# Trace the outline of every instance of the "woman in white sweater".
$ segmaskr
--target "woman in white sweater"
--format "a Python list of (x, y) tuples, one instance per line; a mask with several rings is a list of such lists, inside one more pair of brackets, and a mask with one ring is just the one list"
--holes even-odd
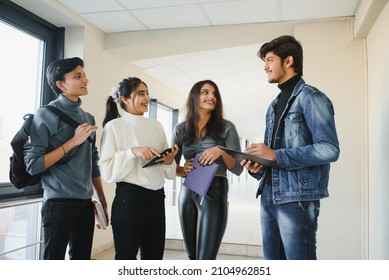
[[(174, 179), (176, 174), (176, 164), (173, 158), (179, 149), (173, 146), (171, 151), (161, 156), (156, 165), (145, 168), (143, 166), (167, 148), (168, 144), (165, 133), (162, 126), (157, 120), (146, 118), (142, 115), (148, 111), (150, 100), (147, 85), (138, 78), (132, 77), (122, 80), (107, 99), (106, 108), (106, 114), (103, 123), (104, 128), (102, 137), (100, 159), (100, 165), (102, 177), (108, 183), (116, 182), (116, 194), (112, 206), (111, 221), (116, 252), (115, 259), (135, 259), (140, 247), (141, 259), (154, 260), (163, 258), (166, 227), (165, 220), (164, 187), (165, 179)], [(120, 117), (117, 104), (123, 109), (123, 113)]]

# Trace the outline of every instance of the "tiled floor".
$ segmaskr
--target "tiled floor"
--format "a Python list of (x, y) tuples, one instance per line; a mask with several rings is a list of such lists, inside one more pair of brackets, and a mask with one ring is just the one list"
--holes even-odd
[[(262, 259), (262, 250), (261, 231), (259, 217), (259, 201), (255, 197), (257, 187), (257, 183), (249, 177), (248, 181), (231, 184), (229, 191), (229, 211), (227, 228), (219, 252), (217, 259), (224, 260), (235, 260), (258, 259)], [(166, 209), (167, 228), (166, 241), (166, 247), (164, 259), (169, 260), (188, 260), (184, 248), (178, 216), (178, 212), (177, 207), (171, 207)], [(114, 259), (114, 249), (112, 248), (94, 256), (95, 259)]]
[[(185, 251), (179, 250), (165, 250), (164, 255), (164, 260), (188, 260)], [(261, 257), (256, 257), (244, 256), (236, 255), (222, 254), (218, 254), (217, 259), (218, 260), (258, 260), (263, 258)], [(114, 260), (114, 255), (115, 253), (113, 248), (110, 249), (103, 252), (93, 256), (93, 259), (98, 260)]]

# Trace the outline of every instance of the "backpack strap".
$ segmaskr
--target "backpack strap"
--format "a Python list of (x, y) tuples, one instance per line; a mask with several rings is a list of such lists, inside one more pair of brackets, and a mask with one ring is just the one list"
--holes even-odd
[[(55, 114), (63, 121), (74, 128), (75, 129), (80, 125), (79, 123), (69, 116), (59, 109), (51, 105), (44, 105), (43, 107), (48, 109)], [(92, 143), (93, 141), (91, 137), (89, 136), (87, 139), (88, 141)]]

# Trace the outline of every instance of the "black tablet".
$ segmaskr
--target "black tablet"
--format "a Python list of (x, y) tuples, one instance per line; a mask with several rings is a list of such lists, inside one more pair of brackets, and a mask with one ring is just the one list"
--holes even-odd
[(155, 157), (146, 164), (143, 167), (143, 168), (152, 166), (156, 164), (160, 163), (162, 162), (156, 162), (157, 160), (162, 158), (162, 156), (169, 152), (171, 152), (171, 148), (168, 148), (164, 150), (164, 151), (160, 153), (160, 156), (157, 156)]
[(237, 160), (240, 161), (244, 159), (253, 162), (260, 164), (266, 167), (273, 167), (277, 165), (276, 161), (271, 160), (269, 159), (251, 155), (243, 152), (232, 150), (222, 146), (219, 146), (219, 149), (220, 148), (233, 157)]

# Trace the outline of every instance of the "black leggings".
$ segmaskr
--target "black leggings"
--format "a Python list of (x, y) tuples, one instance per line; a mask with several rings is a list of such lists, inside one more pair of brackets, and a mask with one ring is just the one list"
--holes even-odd
[(189, 259), (194, 260), (215, 260), (226, 228), (227, 222), (228, 202), (227, 198), (228, 194), (228, 183), (227, 178), (216, 176), (213, 180), (207, 194), (202, 201), (202, 197), (193, 192), (185, 186), (181, 187), (178, 203), (181, 227), (186, 249)]

